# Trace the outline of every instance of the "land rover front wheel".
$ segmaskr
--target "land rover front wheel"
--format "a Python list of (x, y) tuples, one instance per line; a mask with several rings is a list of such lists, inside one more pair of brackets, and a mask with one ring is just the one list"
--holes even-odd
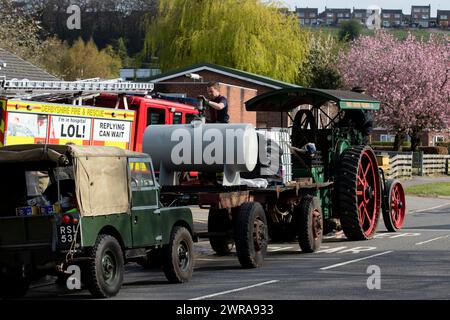
[(120, 245), (116, 239), (109, 235), (99, 235), (95, 244), (90, 251), (90, 256), (91, 260), (86, 265), (85, 270), (83, 270), (82, 275), (84, 275), (84, 282), (90, 292), (94, 297), (103, 298), (113, 297), (118, 293), (122, 285), (124, 270), (124, 259), (122, 250)]
[(194, 264), (194, 260), (193, 241), (190, 232), (185, 227), (177, 226), (172, 229), (169, 244), (163, 247), (163, 269), (167, 279), (172, 283), (181, 283), (189, 281), (192, 277)]

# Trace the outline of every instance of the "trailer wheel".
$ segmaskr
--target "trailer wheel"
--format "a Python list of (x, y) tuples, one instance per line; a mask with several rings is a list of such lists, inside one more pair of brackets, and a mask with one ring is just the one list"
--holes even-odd
[(5, 274), (0, 276), (0, 299), (18, 299), (24, 297), (28, 291), (31, 282), (30, 277), (24, 277), (26, 278), (21, 277), (20, 273), (16, 272), (17, 273), (13, 273)]
[[(208, 217), (208, 232), (214, 233), (225, 232), (232, 230), (232, 221), (229, 217), (228, 212), (225, 210), (210, 209)], [(209, 240), (211, 247), (216, 253), (217, 255), (222, 256), (228, 255), (234, 247), (234, 239), (230, 236), (210, 236)]]
[(297, 217), (298, 237), (300, 247), (304, 253), (312, 253), (318, 250), (321, 246), (323, 234), (323, 219), (320, 201), (316, 197), (306, 196), (301, 199), (300, 205), (296, 207), (296, 211), (295, 213)]
[(242, 204), (235, 218), (235, 239), (237, 255), (240, 263), (244, 268), (256, 268), (262, 266), (267, 251), (268, 239), (268, 232), (266, 215), (262, 206), (256, 202), (248, 202), (243, 204)]
[(372, 238), (375, 233), (379, 218), (381, 203), (381, 185), (377, 161), (373, 151), (369, 146), (351, 147), (343, 153), (339, 164), (338, 173), (336, 180), (336, 195), (338, 208), (342, 227), (347, 238), (351, 240), (366, 240)]
[(172, 229), (169, 244), (164, 246), (163, 251), (163, 269), (167, 279), (171, 283), (183, 283), (189, 281), (192, 277), (194, 265), (194, 254), (192, 237), (189, 231), (185, 227), (177, 226)]
[(83, 271), (85, 285), (93, 296), (99, 298), (106, 298), (115, 296), (121, 288), (123, 280), (124, 270), (124, 259), (122, 250), (120, 244), (113, 236), (102, 234), (100, 234), (97, 239), (95, 244), (90, 250), (90, 256), (92, 260), (87, 262)]
[(386, 183), (385, 193), (386, 193), (383, 203), (383, 217), (384, 223), (388, 231), (392, 232), (396, 232), (402, 228), (404, 222), (406, 211), (406, 205), (405, 194), (402, 184), (397, 180), (387, 180)]

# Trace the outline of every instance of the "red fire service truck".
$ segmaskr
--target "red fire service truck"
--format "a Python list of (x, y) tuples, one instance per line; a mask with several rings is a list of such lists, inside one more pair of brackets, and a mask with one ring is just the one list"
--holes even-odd
[(144, 131), (149, 125), (160, 124), (180, 124), (189, 123), (198, 115), (198, 111), (192, 106), (160, 99), (155, 99), (148, 95), (153, 89), (153, 83), (135, 83), (119, 81), (101, 81), (97, 79), (71, 82), (61, 81), (45, 81), (7, 80), (0, 78), (0, 146), (8, 145), (45, 143), (54, 144), (68, 144), (102, 146), (114, 146), (141, 152)]

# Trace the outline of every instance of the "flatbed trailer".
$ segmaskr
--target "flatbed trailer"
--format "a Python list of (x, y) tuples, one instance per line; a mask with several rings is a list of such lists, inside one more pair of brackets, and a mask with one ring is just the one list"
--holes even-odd
[(164, 206), (183, 205), (197, 205), (202, 209), (208, 209), (208, 232), (194, 232), (198, 238), (208, 238), (213, 249), (218, 255), (228, 255), (235, 244), (239, 261), (243, 267), (252, 268), (261, 266), (265, 256), (269, 239), (291, 241), (298, 237), (299, 244), (303, 252), (314, 252), (320, 247), (323, 233), (323, 219), (319, 196), (321, 190), (329, 190), (333, 188), (333, 183), (313, 183), (311, 179), (302, 179), (285, 185), (273, 186), (266, 188), (258, 188), (242, 186), (226, 187), (218, 185), (212, 186), (177, 186), (163, 187), (161, 191), (161, 200)]

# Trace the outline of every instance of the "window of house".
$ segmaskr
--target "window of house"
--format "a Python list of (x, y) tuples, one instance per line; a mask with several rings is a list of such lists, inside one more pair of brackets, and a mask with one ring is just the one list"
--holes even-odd
[(386, 134), (382, 134), (381, 136), (380, 134), (380, 141), (383, 142), (394, 142), (395, 140), (395, 135)]
[(315, 18), (316, 16), (316, 14), (314, 13), (310, 13), (309, 17), (310, 15), (310, 18)]
[(304, 18), (305, 17), (305, 13), (304, 12), (300, 12), (299, 14), (299, 18), (300, 17)]
[(390, 14), (385, 13), (384, 15), (383, 13), (383, 18), (390, 18)]
[(165, 124), (166, 117), (165, 114), (165, 110), (163, 109), (148, 108), (147, 113), (147, 126), (150, 125), (156, 125)]
[(355, 13), (355, 17), (358, 18), (362, 18), (362, 13)]
[(448, 16), (446, 15), (442, 15), (441, 14), (440, 19), (445, 20), (449, 19), (448, 18)]
[(310, 19), (305, 19), (305, 24), (310, 24)]
[(444, 136), (436, 136), (434, 137), (434, 141), (437, 145), (437, 143), (441, 143), (445, 142), (445, 140)]
[(422, 19), (428, 19), (428, 15), (422, 15)]
[(336, 15), (338, 16), (336, 17), (341, 18), (345, 16), (341, 13), (340, 13)]
[(401, 15), (399, 14), (395, 14), (395, 18), (397, 19), (401, 18)]

